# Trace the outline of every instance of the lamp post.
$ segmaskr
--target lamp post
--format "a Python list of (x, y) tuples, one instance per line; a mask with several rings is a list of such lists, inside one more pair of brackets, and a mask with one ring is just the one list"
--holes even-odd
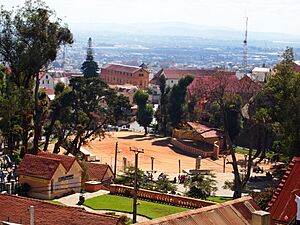
[(151, 156), (151, 180), (153, 180), (154, 166), (154, 161), (155, 157), (153, 156)]
[(133, 223), (136, 223), (137, 209), (137, 188), (138, 190), (137, 183), (138, 167), (138, 154), (140, 153), (144, 153), (144, 149), (131, 149), (131, 147), (130, 146), (130, 151), (134, 152), (135, 154), (135, 166), (134, 183), (134, 188), (133, 205)]
[(224, 154), (223, 157), (223, 173), (225, 173), (226, 168), (225, 164), (226, 166), (226, 159), (227, 155)]

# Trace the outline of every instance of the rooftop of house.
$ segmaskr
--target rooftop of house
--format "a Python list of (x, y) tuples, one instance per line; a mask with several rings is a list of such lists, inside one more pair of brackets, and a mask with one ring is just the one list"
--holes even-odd
[(168, 216), (144, 222), (138, 224), (143, 225), (176, 225), (180, 224), (195, 225), (230, 225), (234, 224), (243, 225), (251, 225), (252, 213), (255, 211), (260, 210), (256, 203), (252, 199), (251, 197), (247, 196), (242, 198), (222, 203), (217, 204), (210, 206), (192, 210)]
[(105, 175), (108, 170), (110, 170), (112, 174), (113, 173), (111, 167), (109, 165), (105, 164), (96, 163), (86, 162), (85, 164), (87, 168), (88, 176), (89, 174), (89, 179), (92, 180), (103, 181)]
[(26, 154), (20, 164), (17, 168), (16, 172), (19, 174), (24, 175), (40, 178), (50, 180), (60, 164), (67, 170), (68, 172), (71, 167), (76, 159), (75, 157), (55, 154), (43, 152), (39, 152), (37, 156), (36, 155)]
[(202, 135), (205, 138), (222, 137), (226, 136), (225, 135), (223, 131), (219, 129), (215, 128), (211, 128), (205, 125), (199, 123), (193, 122), (187, 122), (188, 125), (194, 130), (198, 133)]
[(110, 63), (112, 64), (104, 64), (106, 65), (102, 66), (102, 69), (112, 70), (121, 72), (134, 73), (140, 70), (145, 70), (141, 67), (128, 65), (120, 64), (114, 64)]
[(45, 152), (40, 151), (38, 154), (38, 156), (40, 156), (46, 158), (57, 160), (59, 160), (65, 168), (68, 171), (71, 167), (76, 159), (74, 156), (70, 156), (59, 154), (57, 154)]
[(194, 69), (162, 69), (156, 73), (153, 78), (150, 82), (152, 84), (158, 84), (158, 79), (162, 74), (164, 75), (166, 79), (179, 79), (185, 76), (190, 75), (194, 76), (194, 77), (213, 76), (218, 74), (221, 73), (228, 76), (233, 75), (233, 76), (237, 73), (233, 72), (223, 71), (216, 70), (212, 70)]
[(272, 70), (269, 68), (255, 67), (252, 71), (252, 73), (268, 73)]
[(26, 175), (39, 178), (46, 179), (50, 180), (60, 164), (60, 160), (47, 158), (29, 154), (26, 154), (20, 164), (17, 168), (16, 172), (19, 174)]
[(285, 173), (274, 194), (272, 199), (269, 203), (269, 207), (270, 207), (269, 211), (271, 214), (271, 218), (273, 222), (280, 221), (287, 224), (292, 221), (296, 214), (297, 210), (297, 206), (295, 200), (295, 195), (300, 196), (300, 181), (299, 177), (300, 171), (300, 157), (294, 157), (290, 163), (288, 168)]
[(90, 225), (113, 225), (122, 224), (119, 218), (111, 216), (99, 214), (91, 213), (86, 211), (82, 208), (76, 207), (72, 207), (50, 203), (45, 201), (11, 195), (5, 195), (1, 194), (0, 197), (0, 221), (8, 221), (14, 223), (18, 223), (26, 225), (30, 225), (30, 214), (28, 210), (30, 206), (34, 206), (34, 224), (39, 225), (52, 225), (56, 224), (63, 225), (83, 225), (81, 224)]

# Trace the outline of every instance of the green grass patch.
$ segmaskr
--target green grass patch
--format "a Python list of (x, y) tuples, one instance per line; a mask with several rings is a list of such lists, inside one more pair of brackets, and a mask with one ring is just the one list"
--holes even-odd
[[(249, 150), (241, 147), (236, 146), (238, 147), (235, 148), (235, 152), (239, 154), (245, 154), (243, 155), (248, 154), (249, 154)], [(252, 153), (253, 156), (256, 152), (256, 150), (253, 150)]]
[(54, 204), (63, 205), (64, 205), (64, 204), (58, 201), (54, 200), (48, 200), (46, 201)]
[(232, 200), (234, 198), (228, 197), (223, 197), (211, 196), (207, 198), (208, 201), (217, 202), (217, 203), (221, 203)]
[[(102, 195), (96, 197), (85, 200), (84, 205), (91, 208), (95, 210), (108, 210), (124, 212), (132, 213), (133, 198), (111, 195)], [(189, 209), (168, 205), (156, 203), (140, 200), (137, 201), (141, 204), (137, 206), (137, 214), (153, 219), (189, 210)]]

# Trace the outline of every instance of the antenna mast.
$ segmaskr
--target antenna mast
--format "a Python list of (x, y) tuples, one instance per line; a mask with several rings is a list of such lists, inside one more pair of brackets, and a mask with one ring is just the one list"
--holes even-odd
[(245, 38), (243, 42), (244, 43), (243, 56), (243, 65), (244, 75), (248, 74), (247, 73), (247, 60), (248, 48), (247, 44), (248, 32), (248, 17), (246, 17), (246, 23)]

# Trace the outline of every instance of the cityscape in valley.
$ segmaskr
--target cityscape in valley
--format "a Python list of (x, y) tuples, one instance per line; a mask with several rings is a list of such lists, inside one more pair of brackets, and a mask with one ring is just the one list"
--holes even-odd
[[(276, 1), (270, 6), (256, 0), (243, 2), (238, 0), (203, 2), (178, 0), (162, 2), (141, 0), (145, 5), (129, 0), (108, 2), (87, 0), (87, 5), (74, 0), (74, 5), (56, 1), (18, 0), (14, 3), (4, 0), (0, 9), (0, 216), (0, 225), (82, 225), (125, 225), (130, 224), (153, 225), (181, 224), (210, 225), (295, 225), (300, 224), (300, 57), (300, 33), (294, 29), (299, 21), (292, 21), (289, 15), (300, 7), (300, 3), (290, 0), (287, 4)], [(240, 17), (244, 6), (250, 15)], [(100, 5), (102, 14), (92, 16)], [(153, 13), (145, 19), (144, 11)], [(206, 22), (196, 23), (204, 17)]]

